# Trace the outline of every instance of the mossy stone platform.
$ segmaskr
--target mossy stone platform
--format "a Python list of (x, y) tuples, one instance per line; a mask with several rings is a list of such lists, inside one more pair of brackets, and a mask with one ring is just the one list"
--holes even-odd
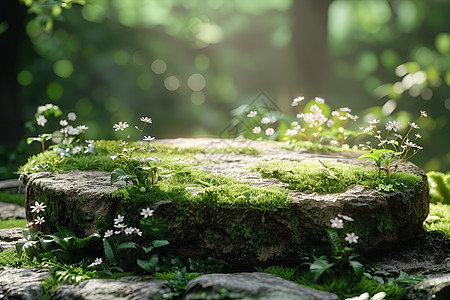
[[(304, 253), (330, 253), (324, 229), (330, 228), (330, 220), (341, 214), (352, 217), (355, 221), (346, 223), (346, 228), (360, 237), (356, 248), (365, 253), (384, 251), (413, 239), (423, 230), (423, 222), (427, 216), (429, 202), (428, 185), (425, 173), (412, 163), (400, 167), (419, 176), (418, 185), (386, 193), (357, 184), (351, 185), (344, 192), (325, 194), (289, 189), (289, 182), (282, 182), (274, 178), (263, 178), (251, 168), (263, 162), (279, 160), (292, 162), (320, 160), (328, 164), (334, 162), (370, 167), (370, 163), (355, 159), (362, 153), (346, 152), (315, 152), (303, 149), (299, 150), (284, 149), (281, 144), (237, 139), (233, 140), (223, 139), (201, 138), (160, 140), (162, 144), (182, 148), (202, 148), (208, 150), (191, 156), (190, 162), (192, 167), (226, 175), (258, 187), (275, 187), (288, 190), (288, 204), (267, 210), (241, 205), (216, 205), (209, 203), (190, 205), (181, 199), (168, 199), (156, 202), (148, 198), (148, 205), (159, 216), (166, 220), (169, 226), (168, 238), (171, 251), (182, 257), (213, 257), (223, 259), (236, 266), (261, 266), (276, 263), (296, 263)], [(109, 173), (94, 170), (84, 171), (75, 170), (62, 173), (41, 172), (25, 176), (27, 219), (32, 219), (29, 208), (35, 201), (44, 202), (48, 206), (43, 214), (46, 221), (41, 230), (49, 232), (55, 229), (54, 224), (66, 225), (80, 235), (88, 235), (95, 232), (106, 215), (114, 217), (133, 203), (132, 199), (123, 200), (114, 195), (123, 184), (109, 185)], [(142, 209), (142, 205), (135, 208), (136, 214)]]

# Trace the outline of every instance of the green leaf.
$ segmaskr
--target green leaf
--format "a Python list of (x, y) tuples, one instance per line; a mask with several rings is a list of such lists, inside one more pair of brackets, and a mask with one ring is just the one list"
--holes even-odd
[(118, 181), (129, 181), (133, 179), (137, 178), (137, 176), (132, 174), (129, 174), (124, 171), (120, 169), (115, 169), (111, 174), (110, 181), (112, 182), (109, 184), (113, 185), (112, 184)]
[(334, 230), (327, 229), (326, 232), (327, 236), (332, 248), (333, 252), (335, 255), (339, 255), (343, 253), (342, 252), (343, 250), (341, 241), (336, 231)]
[(157, 254), (153, 254), (148, 260), (137, 259), (137, 263), (141, 268), (150, 273), (153, 273), (158, 262), (158, 256)]
[(117, 250), (124, 249), (136, 249), (137, 247), (136, 248), (136, 243), (132, 242), (125, 242), (127, 243), (122, 243), (117, 246)]
[(115, 261), (114, 251), (113, 250), (108, 240), (109, 239), (104, 239), (104, 249), (106, 258), (112, 263), (116, 262)]
[(152, 243), (153, 247), (156, 248), (165, 246), (169, 244), (170, 243), (166, 240), (154, 240)]
[(358, 283), (361, 280), (363, 272), (363, 266), (360, 262), (356, 261), (349, 261), (349, 264), (352, 269)]
[(330, 263), (326, 260), (322, 259), (318, 259), (311, 264), (310, 267), (311, 278), (313, 282), (317, 282), (321, 275), (329, 269), (334, 265), (334, 263)]
[(75, 233), (67, 228), (61, 225), (56, 225), (57, 229), (58, 229), (59, 233), (62, 237), (76, 237)]

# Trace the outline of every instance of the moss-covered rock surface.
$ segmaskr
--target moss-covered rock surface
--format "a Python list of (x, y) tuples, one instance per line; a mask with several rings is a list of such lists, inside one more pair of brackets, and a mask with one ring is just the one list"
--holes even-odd
[(356, 221), (346, 223), (346, 230), (354, 232), (360, 237), (356, 248), (363, 252), (376, 252), (391, 248), (416, 237), (422, 230), (423, 222), (428, 214), (429, 197), (426, 177), (422, 170), (410, 163), (399, 165), (397, 172), (384, 179), (377, 175), (368, 163), (356, 159), (361, 153), (314, 152), (303, 149), (295, 150), (282, 149), (280, 144), (242, 140), (202, 139), (174, 139), (160, 141), (161, 167), (174, 175), (156, 185), (143, 189), (118, 183), (110, 185), (109, 174), (116, 166), (103, 158), (119, 150), (111, 143), (98, 144), (100, 159), (82, 157), (82, 164), (74, 158), (70, 158), (70, 165), (78, 169), (98, 169), (82, 171), (69, 169), (62, 159), (52, 163), (39, 156), (33, 160), (41, 160), (40, 165), (48, 165), (36, 173), (30, 172), (23, 178), (27, 188), (26, 208), (29, 221), (33, 218), (29, 208), (35, 201), (44, 202), (49, 207), (43, 214), (46, 220), (41, 229), (51, 233), (56, 223), (70, 228), (81, 236), (98, 231), (102, 233), (113, 226), (112, 219), (121, 213), (132, 226), (139, 226), (139, 212), (149, 206), (167, 227), (166, 236), (170, 243), (168, 249), (181, 257), (217, 257), (237, 266), (282, 263), (295, 263), (305, 253), (330, 251), (325, 232), (330, 226), (330, 220), (340, 214), (352, 217)]

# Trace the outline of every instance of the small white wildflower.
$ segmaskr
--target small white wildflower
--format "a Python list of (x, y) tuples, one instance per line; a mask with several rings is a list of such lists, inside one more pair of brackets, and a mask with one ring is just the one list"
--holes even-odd
[(407, 123), (413, 128), (416, 129), (420, 129), (419, 126), (420, 125), (418, 125), (413, 122), (412, 123), (410, 122)]
[(271, 120), (269, 119), (271, 118), (265, 117), (261, 119), (261, 123), (264, 124), (269, 124)]
[(68, 125), (68, 124), (67, 120), (60, 120), (59, 125), (60, 123), (60, 126), (64, 127)]
[(95, 141), (91, 139), (90, 140), (86, 140), (84, 141), (88, 144), (93, 144), (94, 142)]
[(142, 230), (141, 232), (138, 228), (134, 228), (134, 232), (139, 236), (142, 236)]
[(320, 104), (324, 104), (325, 102), (326, 101), (322, 98), (320, 97), (315, 97), (315, 99), (316, 103)]
[(338, 119), (342, 121), (343, 121), (347, 120), (347, 116), (339, 116)]
[(125, 232), (126, 235), (132, 234), (134, 232), (134, 228), (130, 227), (129, 227), (127, 228), (126, 228), (124, 232)]
[(119, 122), (118, 124), (114, 124), (113, 127), (115, 130), (116, 131), (120, 130), (122, 131), (128, 127), (130, 126), (126, 123), (128, 122)]
[(418, 133), (415, 134), (416, 138), (416, 139), (421, 138), (421, 135)]
[(344, 108), (340, 108), (340, 111), (347, 112), (351, 112), (351, 109), (347, 107), (342, 107)]
[(104, 239), (105, 238), (111, 237), (114, 233), (113, 230), (107, 230), (104, 235)]
[(386, 130), (390, 131), (391, 130), (395, 131), (393, 132), (398, 132), (396, 131), (402, 127), (402, 126), (399, 121), (388, 121), (390, 122), (386, 123)]
[(126, 228), (126, 225), (122, 223), (117, 223), (119, 224), (115, 224), (114, 227), (120, 229)]
[(252, 130), (253, 133), (255, 134), (259, 134), (261, 131), (261, 127), (259, 126), (255, 126)]
[(274, 134), (275, 132), (276, 131), (272, 128), (268, 128), (265, 130), (265, 134), (268, 136), (270, 136)]
[(143, 141), (148, 141), (149, 142), (154, 140), (156, 138), (154, 137), (148, 136), (144, 136)]
[(128, 142), (124, 141), (119, 144), (120, 147), (124, 146), (128, 144)]
[(77, 126), (77, 129), (81, 131), (84, 131), (88, 129), (88, 127), (84, 125), (81, 125)]
[(37, 218), (35, 220), (35, 224), (41, 224), (45, 222), (44, 217), (37, 216)]
[(335, 219), (331, 219), (330, 221), (331, 223), (331, 227), (333, 228), (342, 229), (343, 227), (343, 220), (340, 219), (336, 217)]
[(335, 123), (332, 119), (328, 119), (328, 121), (326, 123), (327, 127), (329, 127), (329, 128), (333, 126)]
[(357, 115), (352, 115), (351, 114), (350, 119), (355, 120), (359, 119), (359, 116)]
[(291, 104), (291, 106), (298, 106), (298, 103), (304, 100), (304, 97), (300, 96), (302, 97), (298, 97), (294, 98)]
[(370, 125), (375, 126), (375, 124), (379, 123), (381, 120), (381, 119), (376, 120), (378, 119), (373, 119), (373, 120), (368, 122)]
[(100, 265), (102, 262), (102, 258), (96, 258), (93, 263), (92, 263), (88, 266), (93, 266)]
[(424, 111), (420, 111), (421, 115), (421, 116), (426, 117), (427, 117), (427, 113)]
[(152, 119), (147, 117), (141, 117), (140, 120), (141, 121), (145, 123), (152, 123)]
[(29, 221), (26, 225), (27, 228), (33, 227), (34, 223), (32, 220), (30, 223)]
[(340, 113), (336, 111), (332, 111), (331, 115), (334, 116), (340, 116)]
[(80, 133), (78, 129), (73, 127), (69, 125), (69, 126), (66, 127), (67, 133), (70, 135), (76, 135)]
[(292, 137), (293, 136), (299, 133), (298, 132), (298, 131), (294, 129), (287, 129), (286, 132), (286, 134)]
[(140, 214), (146, 218), (153, 215), (154, 211), (154, 210), (149, 209), (151, 208), (145, 208), (147, 209), (142, 209), (141, 213)]
[(394, 136), (399, 139), (403, 139), (402, 135), (395, 133), (394, 132)]
[(119, 214), (118, 215), (116, 219), (114, 219), (114, 223), (116, 224), (120, 223), (124, 221), (124, 217)]
[(339, 127), (338, 130), (339, 133), (344, 133), (345, 129), (343, 127)]
[(37, 125), (44, 127), (46, 122), (47, 122), (47, 120), (44, 115), (39, 115), (36, 119)]
[(424, 148), (418, 145), (416, 145), (416, 147), (418, 150), (422, 150)]
[(355, 233), (350, 233), (352, 234), (347, 233), (345, 239), (349, 244), (353, 243), (357, 243), (359, 238), (359, 236), (356, 236)]
[(36, 200), (35, 202), (35, 206), (31, 205), (30, 208), (32, 208), (31, 213), (35, 213), (33, 212), (39, 213), (40, 211), (44, 211), (47, 206), (43, 204), (45, 203), (44, 202), (40, 203), (39, 204)]
[(375, 128), (373, 127), (375, 126), (371, 125), (363, 129), (363, 133), (366, 133), (371, 131)]
[(257, 116), (258, 112), (256, 111), (250, 111), (247, 115), (248, 118), (252, 118), (256, 116)]
[(82, 148), (81, 146), (76, 146), (72, 148), (72, 152), (73, 154), (77, 154), (77, 153), (81, 152)]
[(416, 147), (417, 145), (415, 143), (411, 142), (408, 140), (404, 142), (404, 144), (409, 147)]
[(75, 113), (73, 112), (69, 112), (67, 116), (68, 120), (71, 121), (75, 121), (77, 117)]

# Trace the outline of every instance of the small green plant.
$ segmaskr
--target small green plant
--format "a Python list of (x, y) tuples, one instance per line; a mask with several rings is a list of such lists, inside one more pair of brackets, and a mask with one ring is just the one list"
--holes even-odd
[[(140, 229), (132, 227), (127, 227), (124, 223), (124, 217), (119, 214), (114, 221), (115, 222), (114, 227), (118, 230), (107, 230), (105, 233), (103, 243), (105, 255), (110, 263), (126, 270), (134, 270), (138, 267), (145, 272), (152, 273), (154, 272), (158, 264), (159, 258), (157, 253), (151, 253), (156, 249), (170, 244), (167, 240), (154, 240), (144, 246), (140, 245), (136, 242), (137, 237), (141, 237), (143, 233)], [(141, 214), (144, 218), (144, 226), (147, 221), (147, 218), (151, 219), (154, 211), (147, 208), (141, 211)]]
[[(139, 132), (136, 142), (136, 146), (122, 149), (122, 152), (115, 155), (110, 156), (111, 159), (121, 164), (123, 168), (119, 169), (115, 169), (111, 174), (111, 185), (118, 181), (123, 181), (130, 182), (141, 188), (141, 192), (145, 194), (146, 188), (144, 187), (157, 184), (158, 179), (167, 179), (174, 174), (161, 174), (163, 170), (158, 164), (160, 163), (160, 159), (154, 155), (141, 157), (133, 157), (134, 152), (139, 151), (144, 151), (148, 153), (156, 151), (156, 148), (150, 142), (156, 138), (149, 136), (144, 136), (143, 141), (148, 143), (145, 148), (142, 144), (138, 147), (139, 138), (142, 134), (144, 129), (147, 124), (152, 123), (151, 119), (147, 117), (141, 117), (140, 120), (144, 123), (143, 128), (135, 127)], [(112, 127), (117, 131), (119, 130), (123, 131), (130, 126), (126, 122), (120, 122)], [(124, 146), (128, 145), (128, 142), (124, 142), (119, 145)]]
[(348, 216), (340, 215), (338, 216), (342, 218), (335, 217), (337, 218), (330, 220), (332, 229), (326, 229), (326, 233), (334, 255), (329, 258), (326, 256), (321, 256), (317, 258), (313, 256), (312, 259), (308, 257), (304, 257), (305, 262), (299, 267), (308, 266), (309, 268), (312, 282), (319, 282), (325, 276), (337, 276), (337, 274), (346, 274), (350, 273), (356, 281), (360, 281), (363, 274), (363, 266), (361, 262), (357, 260), (360, 255), (351, 255), (353, 248), (346, 246), (345, 242), (350, 244), (358, 242), (359, 237), (354, 234), (356, 233), (346, 233), (345, 237), (339, 235), (339, 233), (335, 230), (344, 228), (343, 220), (350, 221), (354, 220)]
[(445, 173), (437, 172), (432, 171), (427, 173), (427, 176), (430, 189), (431, 203), (435, 204), (440, 203), (450, 205), (450, 172)]
[(369, 142), (365, 148), (370, 149), (370, 153), (364, 154), (357, 158), (361, 159), (369, 159), (373, 163), (375, 168), (380, 175), (383, 170), (388, 177), (392, 170), (397, 168), (397, 166), (393, 166), (393, 162), (397, 160), (402, 160), (406, 164), (407, 160), (417, 154), (417, 153), (424, 148), (414, 143), (417, 140), (421, 138), (420, 134), (416, 132), (414, 140), (410, 141), (409, 136), (413, 129), (419, 129), (419, 125), (415, 124), (423, 117), (427, 117), (426, 111), (421, 111), (420, 115), (416, 121), (409, 124), (410, 126), (405, 136), (400, 135), (398, 132), (402, 126), (399, 121), (390, 121), (385, 124), (386, 133), (384, 137), (382, 136), (382, 132), (376, 125), (382, 120), (376, 119), (369, 121), (369, 126), (365, 128), (359, 127), (362, 133), (368, 134), (374, 136), (379, 143), (375, 147)]

